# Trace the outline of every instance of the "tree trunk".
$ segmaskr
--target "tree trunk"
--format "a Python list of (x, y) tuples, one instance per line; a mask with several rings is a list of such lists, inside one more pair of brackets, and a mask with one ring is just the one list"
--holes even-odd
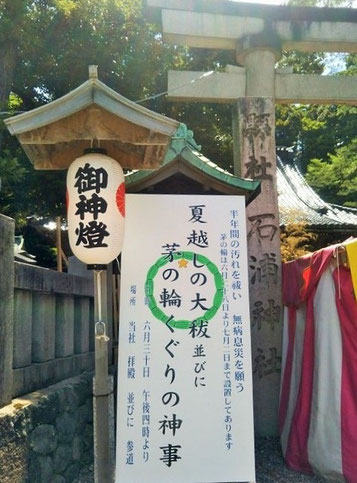
[[(17, 51), (15, 42), (5, 42), (0, 45), (0, 111), (7, 111), (9, 98), (13, 82), (16, 63), (17, 57)], [(0, 130), (0, 151), (1, 153), (2, 145), (4, 128), (2, 127)]]
[(12, 85), (16, 63), (17, 52), (15, 42), (7, 42), (0, 45), (0, 106), (2, 110), (7, 109), (8, 100)]

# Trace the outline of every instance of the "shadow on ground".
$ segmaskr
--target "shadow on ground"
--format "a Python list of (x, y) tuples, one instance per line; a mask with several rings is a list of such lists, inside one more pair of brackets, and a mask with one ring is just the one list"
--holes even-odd
[[(306, 483), (323, 483), (327, 481), (316, 476), (303, 474), (290, 470), (285, 465), (281, 451), (280, 443), (278, 438), (256, 438), (256, 483), (293, 483), (297, 482)], [(89, 467), (84, 469), (76, 483), (93, 483), (93, 467)], [(166, 482), (159, 482), (162, 483), (168, 483)]]

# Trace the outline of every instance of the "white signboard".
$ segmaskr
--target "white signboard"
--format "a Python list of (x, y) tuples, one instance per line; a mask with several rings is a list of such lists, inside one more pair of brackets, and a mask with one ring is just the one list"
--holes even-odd
[(119, 378), (116, 483), (198, 483), (255, 481), (254, 460), (252, 387), (245, 207), (245, 198), (235, 196), (139, 195), (127, 195), (127, 216), (126, 233), (122, 257), (121, 300), (119, 342)]

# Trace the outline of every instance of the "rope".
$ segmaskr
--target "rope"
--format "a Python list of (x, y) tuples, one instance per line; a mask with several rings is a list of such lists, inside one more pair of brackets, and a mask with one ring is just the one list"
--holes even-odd
[(340, 300), (341, 298), (341, 291), (340, 274), (340, 264), (339, 253), (339, 249), (337, 246), (336, 253), (337, 269), (338, 287), (338, 294)]
[[(207, 77), (215, 73), (217, 71), (211, 71), (203, 73), (199, 78), (193, 79), (189, 82), (185, 84), (179, 86), (175, 88), (170, 90), (170, 91), (170, 93), (183, 88), (192, 84), (199, 81), (205, 77)], [(139, 103), (140, 103), (160, 97), (168, 94), (169, 92), (168, 90), (156, 94), (136, 101), (134, 102)]]
[(98, 271), (96, 271), (97, 283), (96, 282), (97, 287), (97, 291), (98, 311), (98, 320), (95, 325), (95, 335), (96, 339), (102, 340), (106, 342), (110, 340), (108, 336), (107, 338), (106, 331), (106, 325), (104, 321), (102, 319), (102, 308), (101, 285), (101, 276), (102, 270)]
[(101, 289), (101, 275), (102, 271), (96, 271), (97, 283), (97, 291), (98, 309), (98, 317), (99, 321), (102, 321), (102, 308)]
[[(170, 92), (174, 92), (199, 81), (204, 78), (209, 76), (215, 73), (217, 71), (209, 71), (204, 73), (199, 77), (194, 79), (193, 79), (189, 82), (176, 87), (175, 88), (170, 90)], [(161, 97), (168, 94), (169, 90), (167, 90), (133, 102), (137, 103), (141, 103)], [(28, 112), (29, 111), (0, 111), (0, 115), (17, 114)], [(91, 148), (93, 145), (93, 138), (91, 142)]]

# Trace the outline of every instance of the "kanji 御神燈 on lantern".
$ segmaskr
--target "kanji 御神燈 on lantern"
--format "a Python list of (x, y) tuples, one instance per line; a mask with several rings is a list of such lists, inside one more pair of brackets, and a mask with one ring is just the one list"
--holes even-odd
[(123, 170), (119, 164), (113, 159), (104, 154), (102, 149), (93, 150), (76, 159), (69, 167), (67, 177), (67, 211), (69, 242), (74, 255), (83, 262), (89, 265), (102, 265), (110, 263), (118, 256), (122, 248), (124, 232), (125, 202), (125, 186)]

